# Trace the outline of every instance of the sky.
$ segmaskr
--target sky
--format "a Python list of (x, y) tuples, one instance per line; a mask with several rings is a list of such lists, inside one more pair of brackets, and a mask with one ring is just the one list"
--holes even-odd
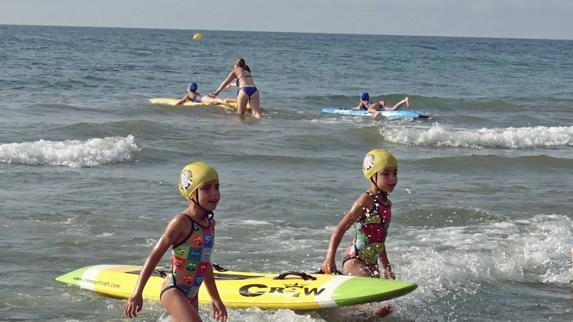
[(518, 38), (573, 39), (573, 0), (344, 0), (210, 0), (206, 1), (192, 0), (0, 0), (0, 24), (113, 27), (181, 29), (192, 30), (224, 30), (364, 34)]

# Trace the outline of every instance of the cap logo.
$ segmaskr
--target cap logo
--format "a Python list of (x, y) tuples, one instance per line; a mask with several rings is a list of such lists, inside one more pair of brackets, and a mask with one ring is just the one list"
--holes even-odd
[(188, 171), (186, 170), (182, 172), (180, 178), (180, 185), (184, 190), (188, 190), (189, 187), (192, 186), (193, 182), (192, 175), (191, 171)]
[(373, 154), (369, 153), (365, 158), (363, 164), (363, 169), (366, 171), (370, 170), (374, 165), (375, 157)]

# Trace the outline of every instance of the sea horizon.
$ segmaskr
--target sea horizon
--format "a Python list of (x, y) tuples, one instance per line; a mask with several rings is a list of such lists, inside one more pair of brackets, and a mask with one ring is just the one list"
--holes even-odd
[(181, 31), (204, 32), (240, 32), (261, 33), (298, 34), (321, 35), (321, 34), (328, 35), (355, 36), (372, 36), (395, 37), (420, 37), (462, 39), (478, 39), (507, 40), (534, 40), (565, 41), (573, 41), (573, 38), (550, 38), (528, 37), (477, 36), (449, 35), (433, 35), (399, 34), (386, 34), (364, 33), (350, 33), (328, 32), (313, 32), (291, 31), (276, 31), (254, 30), (238, 30), (216, 29), (200, 29), (178, 28), (156, 27), (141, 27), (119, 26), (100, 26), (78, 25), (61, 25), (51, 24), (39, 25), (17, 24), (4, 24), (0, 23), (0, 26), (36, 27), (76, 28), (85, 28), (120, 29), (151, 30), (166, 30)]

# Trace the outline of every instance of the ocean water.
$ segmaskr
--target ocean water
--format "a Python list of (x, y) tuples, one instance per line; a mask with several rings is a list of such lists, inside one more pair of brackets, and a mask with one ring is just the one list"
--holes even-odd
[[(0, 26), (0, 321), (122, 321), (123, 302), (56, 283), (54, 277), (83, 266), (105, 263), (142, 264), (170, 218), (186, 207), (176, 188), (180, 168), (193, 159), (212, 163), (220, 172), (222, 199), (216, 212), (218, 229), (213, 261), (233, 270), (277, 272), (292, 270), (313, 271), (322, 263), (333, 227), (359, 194), (367, 187), (360, 170), (363, 155), (372, 148), (388, 148), (400, 161), (399, 184), (391, 196), (394, 215), (387, 243), (388, 254), (397, 278), (417, 282), (419, 289), (393, 301), (395, 311), (387, 321), (573, 321), (572, 268), (570, 250), (573, 238), (573, 41), (203, 31), (203, 41), (192, 41), (194, 31), (125, 29)], [(239, 120), (232, 113), (215, 108), (178, 108), (149, 105), (149, 97), (181, 97), (188, 82), (197, 81), (201, 94), (211, 92), (227, 74), (237, 56), (245, 57), (255, 76), (266, 113), (263, 121)], [(324, 106), (353, 106), (362, 90), (391, 103), (409, 95), (413, 109), (432, 115), (430, 120), (389, 122), (320, 114)], [(229, 321), (345, 321), (366, 319), (371, 307), (304, 313), (285, 310), (229, 309)], [(139, 321), (164, 321), (169, 319), (157, 302), (146, 302)], [(348, 232), (339, 249), (338, 262), (351, 236)], [(210, 320), (210, 306), (201, 306), (203, 319)], [(221, 96), (233, 96), (232, 89)]]

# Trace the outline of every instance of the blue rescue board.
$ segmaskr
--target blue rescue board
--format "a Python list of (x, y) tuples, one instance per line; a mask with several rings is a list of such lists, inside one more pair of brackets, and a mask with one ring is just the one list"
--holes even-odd
[[(429, 116), (416, 111), (404, 109), (398, 109), (400, 110), (388, 111), (381, 111), (381, 115), (387, 119), (390, 120), (406, 119), (407, 120), (425, 118), (429, 118)], [(322, 109), (322, 112), (325, 113), (342, 115), (351, 116), (363, 116), (372, 117), (372, 114), (364, 110), (357, 110), (349, 108), (343, 108), (327, 107)]]

